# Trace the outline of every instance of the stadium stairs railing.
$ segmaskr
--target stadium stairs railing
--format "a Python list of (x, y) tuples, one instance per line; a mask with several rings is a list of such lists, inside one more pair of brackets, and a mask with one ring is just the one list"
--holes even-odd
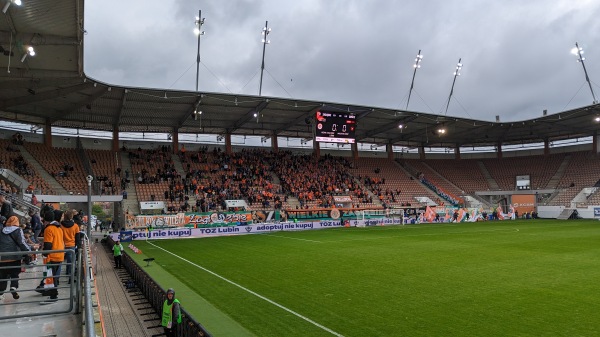
[[(139, 265), (125, 252), (122, 257), (123, 265), (130, 275), (136, 286), (144, 295), (150, 304), (157, 313), (162, 313), (163, 304), (166, 299), (166, 290), (161, 288), (155, 280)], [(210, 333), (186, 311), (182, 305), (181, 309), (182, 317), (182, 322), (180, 326), (179, 336), (186, 337), (211, 337)], [(106, 237), (106, 242), (110, 247), (115, 243), (110, 237)]]
[[(65, 254), (71, 254), (71, 273), (66, 275), (66, 262), (61, 263), (61, 272), (59, 278), (59, 284), (57, 290), (67, 290), (68, 297), (61, 292), (56, 303), (68, 302), (68, 305), (60, 307), (59, 310), (29, 310), (28, 305), (35, 304), (37, 307), (44, 299), (35, 300), (31, 300), (31, 296), (22, 296), (21, 301), (8, 302), (0, 302), (0, 307), (7, 306), (14, 307), (0, 312), (11, 313), (7, 315), (0, 316), (0, 320), (15, 319), (27, 317), (32, 317), (52, 315), (75, 312), (79, 312), (78, 308), (81, 298), (81, 287), (76, 286), (81, 282), (75, 282), (78, 276), (76, 270), (82, 270), (75, 267), (81, 265), (81, 259), (76, 259), (74, 250), (49, 250), (47, 251), (37, 251), (33, 253), (38, 254), (45, 254), (57, 252), (65, 252)], [(17, 293), (23, 294), (32, 293), (41, 290), (37, 288), (42, 282), (35, 282), (43, 279), (43, 272), (49, 266), (55, 266), (57, 263), (51, 264), (38, 263), (30, 264), (22, 263), (21, 267), (23, 271), (19, 277), (20, 286)], [(0, 256), (25, 254), (21, 251), (15, 252), (0, 252)], [(4, 296), (10, 296), (11, 293), (8, 286)], [(36, 261), (40, 262), (43, 261), (42, 256), (39, 255)], [(0, 269), (6, 269), (11, 267), (0, 267)], [(24, 309), (18, 308), (25, 305)], [(4, 281), (10, 280), (8, 279), (1, 279)]]

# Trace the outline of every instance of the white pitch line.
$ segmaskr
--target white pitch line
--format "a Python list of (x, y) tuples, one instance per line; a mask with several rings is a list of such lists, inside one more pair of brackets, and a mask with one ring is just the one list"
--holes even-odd
[(276, 302), (249, 289), (226, 278), (218, 274), (199, 265), (173, 253), (149, 241), (148, 243), (196, 267), (214, 276), (239, 288), (249, 293), (274, 305), (279, 308), (284, 310), (310, 323), (335, 336), (344, 337), (344, 336), (304, 316)]
[(290, 239), (295, 240), (305, 241), (310, 242), (318, 243), (322, 243), (322, 241), (311, 240), (307, 239), (296, 238), (283, 236), (270, 234), (261, 234), (261, 235), (274, 237)]

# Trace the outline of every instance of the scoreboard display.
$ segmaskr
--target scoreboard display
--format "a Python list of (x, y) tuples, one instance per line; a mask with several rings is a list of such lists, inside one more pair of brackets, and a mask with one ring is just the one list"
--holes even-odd
[(316, 129), (315, 138), (317, 142), (348, 143), (355, 143), (356, 116), (350, 113), (333, 112), (325, 111), (316, 111)]

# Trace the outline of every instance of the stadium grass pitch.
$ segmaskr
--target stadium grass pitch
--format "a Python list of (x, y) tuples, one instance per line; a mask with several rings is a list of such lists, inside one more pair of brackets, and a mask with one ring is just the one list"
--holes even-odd
[(178, 294), (183, 306), (215, 336), (225, 335), (224, 326), (229, 325), (247, 335), (265, 336), (600, 336), (600, 322), (597, 311), (600, 301), (598, 282), (600, 278), (600, 222), (591, 220), (517, 220), (507, 221), (452, 224), (434, 224), (357, 228), (346, 228), (195, 239), (134, 241), (144, 254), (132, 254), (141, 266), (145, 257), (155, 257), (157, 265), (145, 268), (165, 288), (180, 284), (186, 291)]

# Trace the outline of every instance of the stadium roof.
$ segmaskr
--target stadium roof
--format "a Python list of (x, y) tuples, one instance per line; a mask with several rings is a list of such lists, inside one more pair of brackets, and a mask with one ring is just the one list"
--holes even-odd
[[(592, 105), (523, 121), (493, 122), (385, 108), (328, 102), (271, 97), (204, 92), (128, 87), (106, 83), (87, 77), (83, 70), (84, 16), (84, 0), (38, 0), (23, 2), (22, 6), (11, 5), (0, 22), (0, 69), (8, 69), (0, 72), (0, 119), (42, 125), (112, 131), (116, 126), (120, 132), (164, 132), (230, 134), (313, 138), (314, 115), (317, 110), (324, 109), (355, 113), (357, 117), (356, 141), (413, 147), (420, 146), (444, 147), (465, 146), (493, 146), (499, 144), (516, 144), (579, 138), (594, 135), (600, 127), (593, 119), (600, 114), (600, 104)], [(35, 48), (36, 56), (25, 56), (30, 45)], [(193, 118), (196, 107), (203, 112), (200, 118)], [(0, 0), (3, 6), (8, 0)], [(437, 132), (444, 127), (445, 133)]]

